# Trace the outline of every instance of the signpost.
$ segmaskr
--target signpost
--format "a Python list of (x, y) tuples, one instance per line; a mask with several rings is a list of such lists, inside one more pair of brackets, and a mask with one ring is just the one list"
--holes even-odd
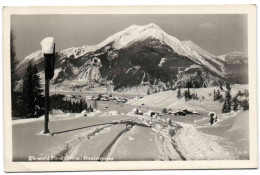
[(52, 37), (48, 37), (44, 39), (41, 41), (42, 51), (44, 55), (45, 78), (45, 119), (44, 130), (44, 134), (46, 134), (50, 133), (48, 126), (49, 120), (49, 107), (50, 103), (49, 98), (49, 83), (51, 79), (52, 79), (54, 75), (55, 65), (55, 47), (54, 38)]

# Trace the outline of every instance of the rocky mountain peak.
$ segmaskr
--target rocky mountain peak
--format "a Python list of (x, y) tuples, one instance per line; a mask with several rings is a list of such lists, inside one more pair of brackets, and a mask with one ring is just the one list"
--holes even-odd
[[(237, 56), (241, 60), (248, 60), (243, 54), (234, 53), (219, 57), (215, 56), (197, 45), (192, 40), (181, 41), (163, 31), (160, 27), (153, 23), (142, 26), (133, 25), (109, 37), (102, 42), (96, 45), (90, 46), (85, 45), (80, 47), (74, 47), (63, 50), (57, 53), (55, 77), (54, 83), (59, 84), (65, 82), (77, 84), (79, 81), (83, 87), (87, 87), (105, 86), (109, 81), (113, 86), (115, 91), (124, 88), (132, 88), (140, 85), (151, 86), (164, 86), (164, 89), (169, 89), (175, 86), (185, 86), (186, 82), (190, 79), (197, 77), (197, 71), (203, 76), (203, 81), (195, 82), (197, 87), (216, 85), (219, 81), (226, 80), (236, 82), (247, 82), (247, 75), (241, 78), (241, 74), (246, 75), (247, 68), (246, 61), (235, 61)], [(37, 65), (39, 71), (43, 76), (44, 66), (43, 57), (40, 50), (30, 55), (20, 62), (17, 68), (20, 73), (24, 72), (29, 62)], [(232, 61), (235, 63), (244, 63), (239, 65), (239, 70), (245, 70), (241, 73), (237, 73), (237, 65), (233, 66), (228, 63)]]

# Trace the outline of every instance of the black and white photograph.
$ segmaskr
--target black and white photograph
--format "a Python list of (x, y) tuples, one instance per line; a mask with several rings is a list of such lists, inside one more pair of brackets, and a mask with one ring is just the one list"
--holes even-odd
[[(190, 14), (189, 12), (180, 14), (150, 14), (146, 13), (122, 14), (52, 14), (15, 14), (15, 10), (10, 16), (10, 27), (8, 31), (8, 58), (10, 73), (10, 85), (7, 91), (10, 99), (10, 116), (4, 116), (10, 126), (9, 135), (11, 141), (9, 147), (11, 154), (10, 161), (14, 163), (22, 162), (51, 163), (74, 162), (97, 163), (129, 161), (138, 163), (143, 161), (156, 162), (170, 162), (229, 161), (237, 162), (255, 160), (251, 141), (256, 139), (256, 109), (255, 72), (250, 74), (249, 64), (256, 62), (255, 53), (249, 53), (251, 47), (249, 37), (251, 31), (256, 29), (249, 28), (249, 15), (245, 13)], [(250, 5), (243, 8), (251, 8), (255, 11)]]

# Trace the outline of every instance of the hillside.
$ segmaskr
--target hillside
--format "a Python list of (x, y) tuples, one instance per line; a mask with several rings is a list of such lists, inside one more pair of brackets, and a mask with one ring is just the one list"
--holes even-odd
[[(135, 98), (128, 102), (128, 104), (133, 105), (139, 106), (150, 107), (159, 110), (160, 112), (162, 108), (172, 109), (174, 111), (185, 108), (186, 109), (193, 111), (203, 112), (207, 113), (211, 111), (214, 111), (218, 113), (221, 113), (223, 102), (217, 101), (213, 101), (213, 96), (214, 90), (216, 91), (220, 89), (217, 87), (211, 87), (209, 88), (196, 88), (190, 89), (190, 93), (193, 94), (197, 94), (197, 95), (199, 99), (197, 100), (193, 100), (186, 101), (184, 97), (180, 99), (177, 98), (177, 90), (171, 91), (166, 91), (154, 94), (148, 95), (141, 99)], [(231, 88), (231, 96), (233, 97), (237, 94), (239, 90), (243, 93), (245, 89), (248, 89), (248, 85), (232, 85)], [(225, 91), (220, 91), (221, 95), (225, 98)], [(188, 88), (185, 88), (181, 89), (182, 95), (186, 89)]]

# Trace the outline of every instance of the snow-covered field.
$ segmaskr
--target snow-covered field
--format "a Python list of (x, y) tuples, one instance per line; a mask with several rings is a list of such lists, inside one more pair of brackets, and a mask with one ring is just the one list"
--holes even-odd
[[(82, 112), (77, 114), (67, 113), (57, 110), (51, 112), (49, 127), (52, 134), (47, 136), (41, 134), (44, 124), (44, 116), (36, 119), (27, 119), (13, 120), (13, 161), (55, 160), (94, 161), (100, 160), (104, 161), (117, 160), (214, 160), (249, 159), (249, 140), (248, 111), (240, 111), (220, 114), (222, 103), (211, 100), (214, 88), (202, 88), (200, 89), (191, 89), (191, 92), (195, 91), (199, 97), (204, 96), (203, 100), (194, 100), (186, 101), (182, 99), (178, 100), (177, 95), (175, 91), (168, 91), (146, 96), (141, 99), (134, 99), (127, 104), (120, 104), (108, 102), (98, 102), (98, 110), (91, 113)], [(153, 118), (149, 116), (149, 110), (155, 108), (159, 109), (163, 107), (170, 108), (176, 110), (184, 107), (191, 110), (204, 111), (201, 115), (177, 116), (164, 115)], [(214, 110), (218, 116), (218, 121), (211, 126), (207, 113)], [(247, 87), (246, 85), (236, 85), (232, 87), (232, 95), (236, 94), (238, 90), (244, 91)], [(143, 115), (136, 115), (133, 108), (138, 108), (142, 110)]]
[[(80, 113), (64, 113), (60, 110), (54, 110), (50, 113), (49, 118), (49, 120), (52, 121), (63, 120), (67, 120), (74, 119), (79, 117), (83, 117), (85, 112), (87, 111), (83, 111)], [(44, 115), (38, 118), (33, 118), (13, 120), (12, 123), (13, 125), (27, 123), (39, 121), (43, 121), (44, 119)]]

